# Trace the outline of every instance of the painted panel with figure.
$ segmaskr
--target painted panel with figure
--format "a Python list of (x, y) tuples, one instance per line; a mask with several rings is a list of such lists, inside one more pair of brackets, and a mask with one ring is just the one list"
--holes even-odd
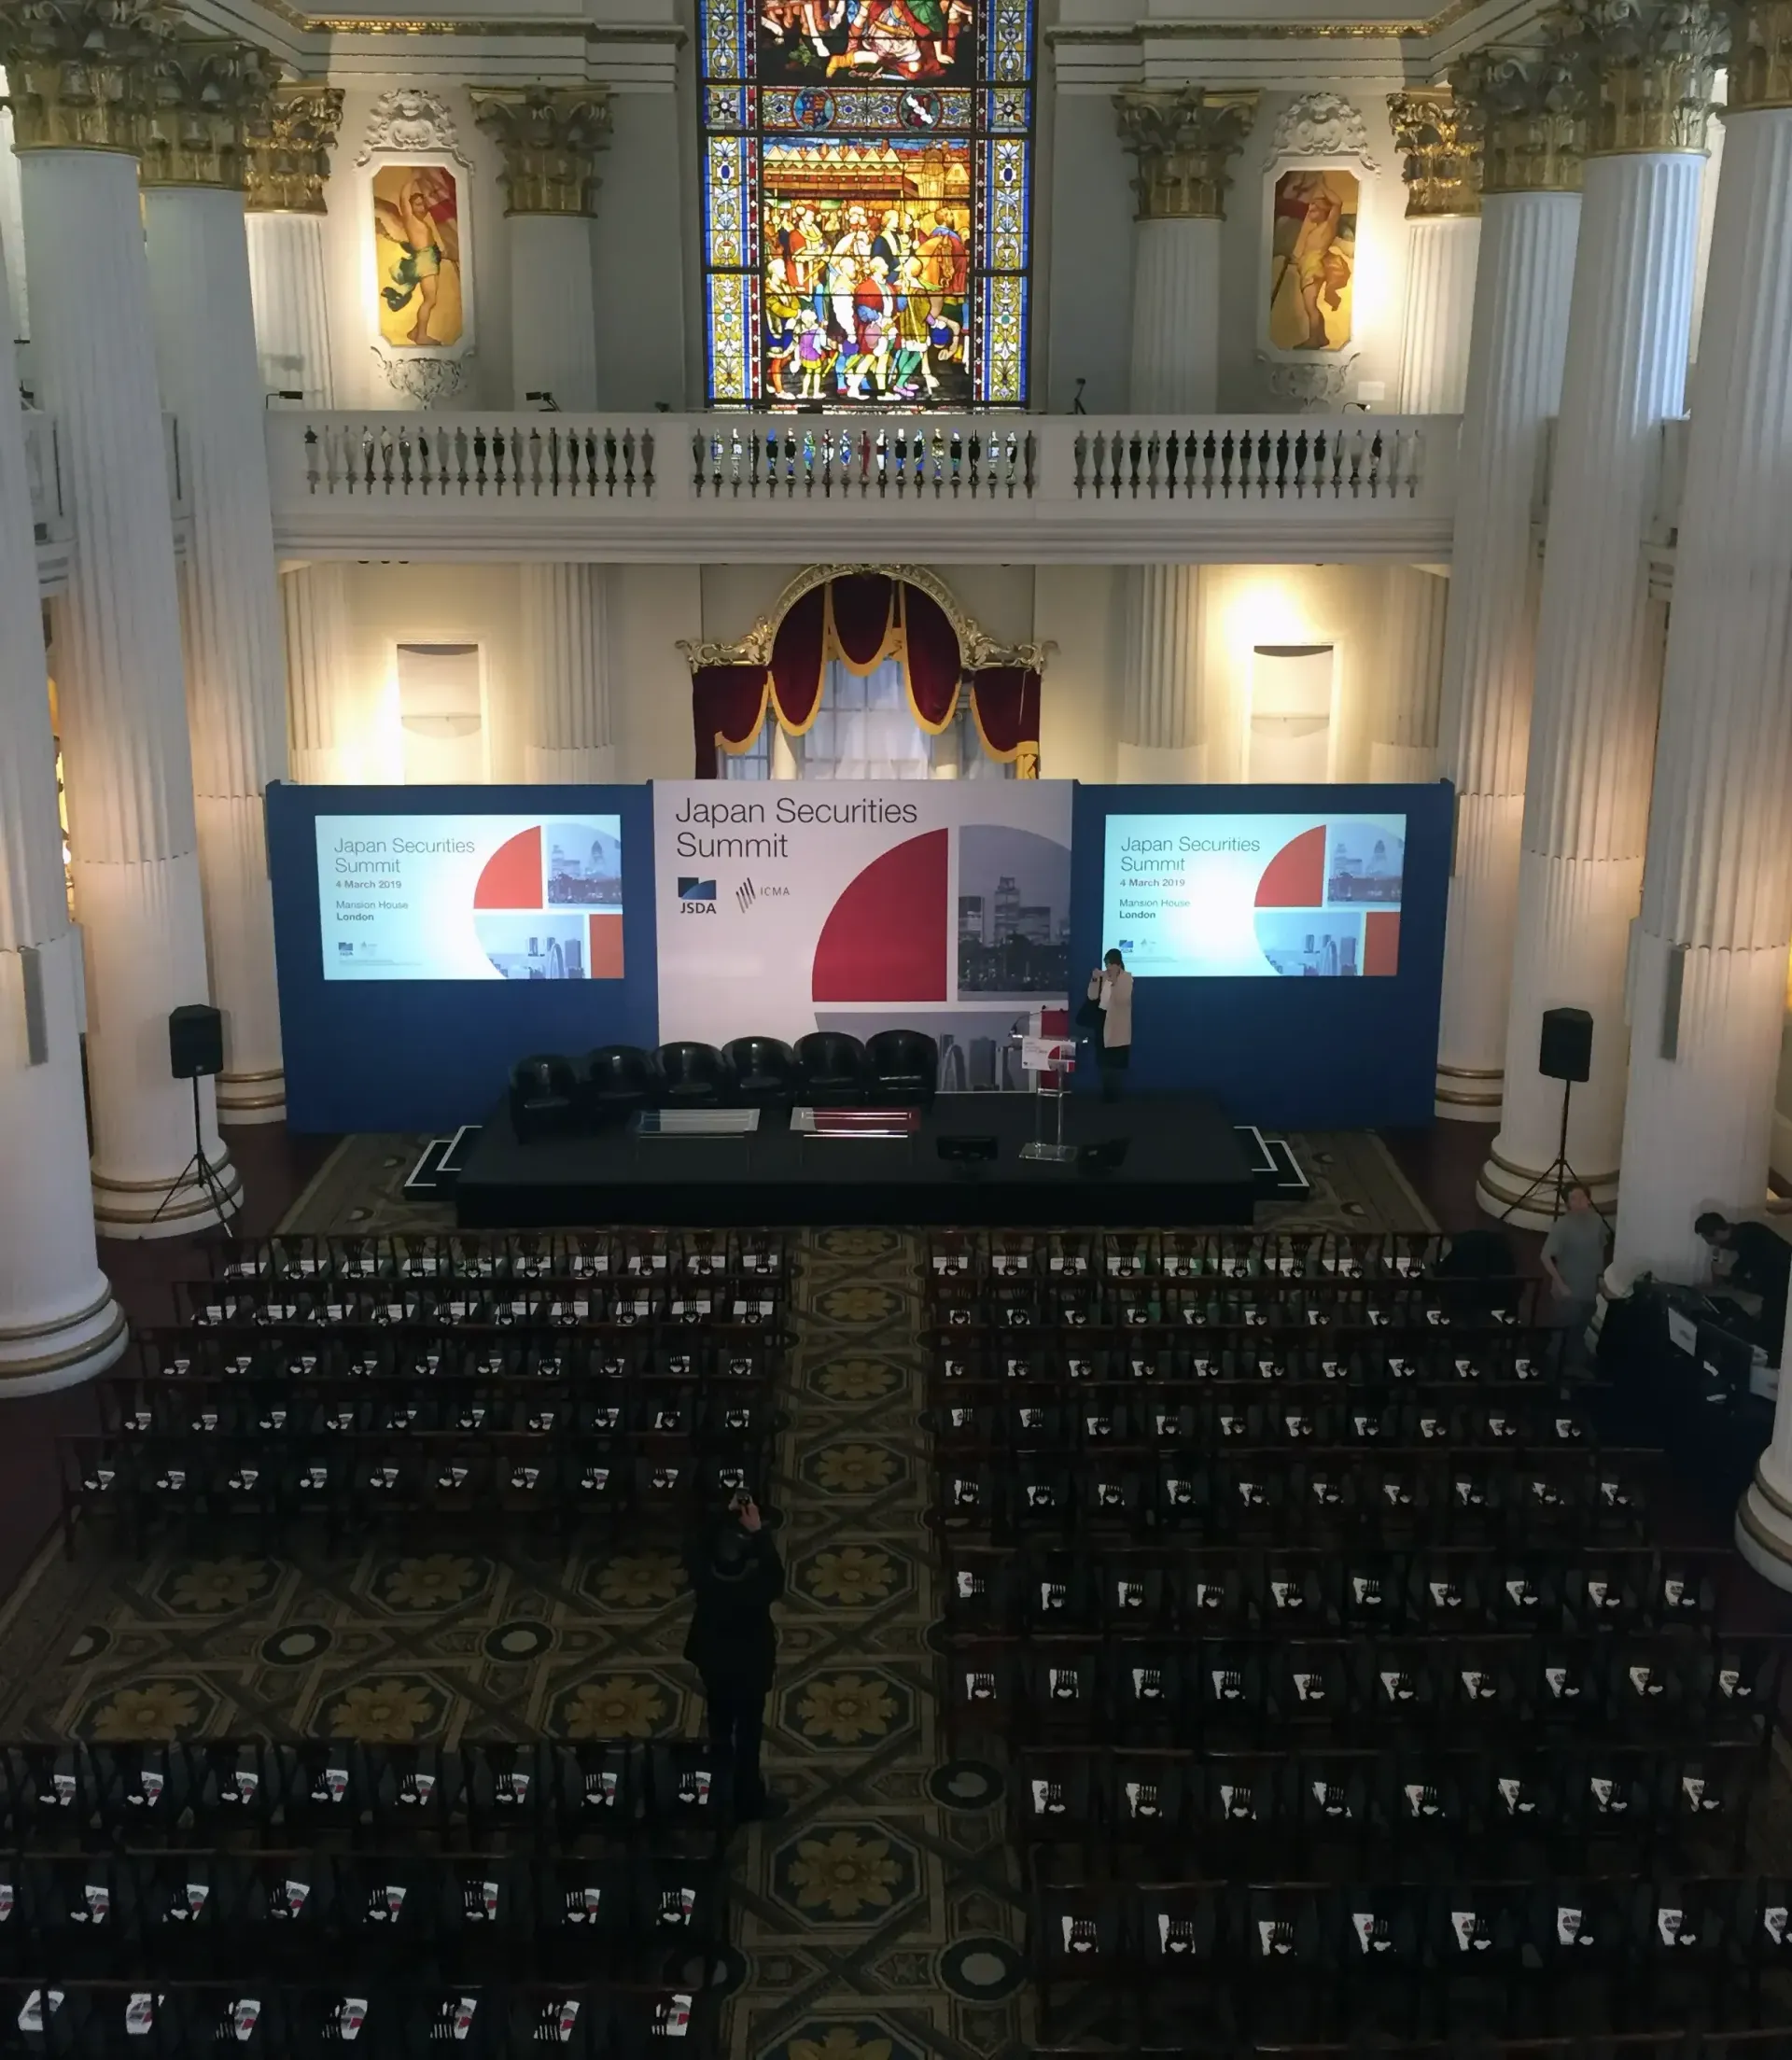
[(1288, 169), (1277, 178), (1274, 189), (1267, 317), (1268, 340), (1276, 349), (1293, 352), (1338, 351), (1351, 343), (1359, 186), (1355, 173), (1342, 167)]
[(1033, 49), (1033, 0), (702, 0), (704, 223), (709, 399), (721, 405), (1024, 406), (1027, 400)]
[(379, 332), (385, 344), (400, 349), (448, 347), (460, 342), (464, 328), (458, 181), (453, 172), (439, 164), (391, 163), (379, 165), (371, 179)]

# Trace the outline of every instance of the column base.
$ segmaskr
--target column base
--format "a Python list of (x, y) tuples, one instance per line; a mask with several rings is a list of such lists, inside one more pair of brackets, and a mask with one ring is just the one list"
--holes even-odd
[(1756, 1573), (1777, 1588), (1792, 1592), (1792, 1505), (1769, 1484), (1759, 1462), (1753, 1479), (1738, 1504), (1734, 1525), (1734, 1541), (1741, 1556)]
[(175, 1184), (118, 1182), (95, 1175), (92, 1183), (94, 1223), (99, 1237), (138, 1240), (187, 1235), (222, 1223), (241, 1210), (243, 1198), (240, 1175), (225, 1148), (209, 1164), (225, 1203), (222, 1211), (189, 1166)]
[[(1369, 752), (1369, 779), (1373, 784), (1431, 784), (1436, 778), (1437, 752), (1435, 746), (1408, 746), (1373, 741)], [(1419, 574), (1426, 579), (1432, 575)]]
[(216, 1080), (216, 1108), (218, 1123), (244, 1126), (281, 1123), (285, 1120), (286, 1103), (283, 1068), (265, 1072), (245, 1073), (222, 1072)]
[(109, 1367), (122, 1355), (129, 1341), (128, 1321), (108, 1284), (104, 1283), (98, 1299), (65, 1316), (21, 1328), (0, 1331), (0, 1400), (48, 1393), (80, 1384)]
[(1435, 1114), (1441, 1119), (1485, 1124), (1498, 1121), (1504, 1102), (1504, 1069), (1475, 1069), (1449, 1067), (1440, 1063), (1437, 1067), (1435, 1093)]
[[(1555, 1222), (1557, 1197), (1553, 1182), (1538, 1185), (1524, 1198), (1545, 1171), (1544, 1167), (1522, 1167), (1491, 1153), (1477, 1180), (1476, 1201), (1484, 1212), (1509, 1221), (1517, 1227), (1546, 1230)], [(1576, 1170), (1575, 1178), (1589, 1189), (1596, 1208), (1608, 1214), (1617, 1200), (1619, 1176), (1617, 1170), (1587, 1174)]]

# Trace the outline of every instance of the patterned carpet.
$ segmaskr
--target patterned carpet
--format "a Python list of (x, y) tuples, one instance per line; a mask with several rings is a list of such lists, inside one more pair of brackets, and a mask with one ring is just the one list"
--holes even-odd
[[(950, 2060), (1018, 2053), (1031, 2029), (1018, 1949), (1023, 1927), (1003, 1833), (1000, 1771), (973, 1761), (941, 1764), (933, 1692), (936, 1568), (927, 1527), (919, 1240), (890, 1230), (837, 1228), (804, 1234), (795, 1282), (796, 1335), (773, 1502), (791, 1577), (766, 1747), (771, 1780), (793, 1803), (788, 1818), (748, 1833), (736, 1856), (725, 2049), (734, 2060)], [(114, 1739), (245, 1731), (281, 1738), (315, 1731), (371, 1741), (531, 1735), (639, 1737), (700, 1728), (694, 1676), (678, 1657), (686, 1627), (681, 1572), (672, 1553), (633, 1541), (623, 1550), (562, 1558), (374, 1549), (354, 1558), (201, 1561), (163, 1550), (144, 1561), (46, 1554), (0, 1614), (0, 1737)], [(1418, 1226), (1429, 1219), (1374, 1138), (1301, 1139), (1314, 1200), (1273, 1217), (1339, 1227)], [(409, 1140), (357, 1140), (325, 1168), (283, 1227), (319, 1230), (436, 1228), (441, 1220), (399, 1222)]]

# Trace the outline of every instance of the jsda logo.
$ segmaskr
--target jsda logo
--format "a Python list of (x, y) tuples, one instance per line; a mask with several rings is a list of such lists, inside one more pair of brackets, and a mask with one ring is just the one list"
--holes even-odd
[(678, 890), (680, 915), (716, 915), (717, 886), (714, 879), (703, 879), (693, 876), (679, 876)]

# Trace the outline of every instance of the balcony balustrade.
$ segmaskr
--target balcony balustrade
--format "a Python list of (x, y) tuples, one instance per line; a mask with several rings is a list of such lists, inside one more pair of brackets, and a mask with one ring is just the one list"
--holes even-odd
[(887, 547), (959, 560), (1447, 558), (1453, 522), (1457, 424), (1453, 417), (1225, 416), (1182, 419), (1011, 416), (625, 416), (460, 413), (315, 413), (293, 410), (268, 416), (277, 548), (291, 554), (530, 557), (549, 553), (609, 559), (834, 557)]

